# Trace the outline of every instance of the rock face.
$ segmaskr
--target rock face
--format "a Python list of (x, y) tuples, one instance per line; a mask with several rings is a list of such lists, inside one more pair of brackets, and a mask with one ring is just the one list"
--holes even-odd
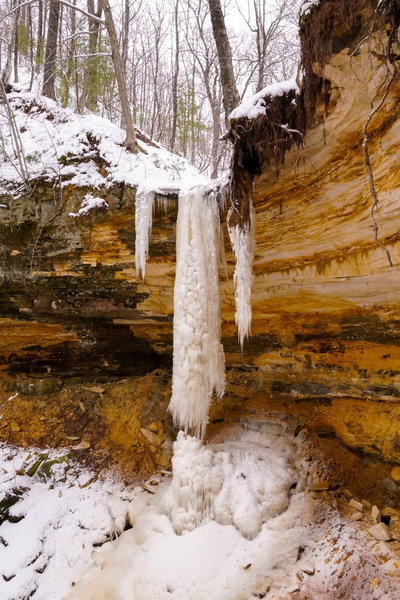
[[(346, 26), (339, 18), (328, 23), (327, 11), (336, 5), (351, 3), (336, 2), (317, 5), (308, 19), (308, 31), (312, 39), (303, 43), (303, 49), (321, 42), (323, 29), (330, 38), (329, 47), (338, 50), (329, 56), (329, 48), (319, 49), (329, 57), (318, 61), (318, 50), (309, 66), (319, 80), (320, 90), (316, 97), (312, 126), (306, 129), (303, 144), (286, 151), (283, 163), (265, 160), (266, 148), (271, 140), (270, 156), (277, 146), (276, 140), (262, 139), (262, 130), (271, 131), (268, 119), (269, 101), (267, 97), (267, 115), (253, 124), (249, 121), (239, 143), (252, 156), (257, 155), (262, 164), (261, 173), (253, 179), (253, 198), (256, 214), (256, 232), (255, 281), (253, 291), (253, 340), (266, 336), (263, 346), (250, 356), (243, 355), (242, 360), (258, 368), (257, 378), (268, 407), (280, 405), (307, 422), (321, 437), (338, 437), (349, 447), (394, 463), (400, 461), (400, 414), (399, 227), (400, 173), (398, 167), (400, 136), (398, 73), (398, 22), (387, 16), (378, 26), (373, 8), (353, 4), (353, 21)], [(370, 36), (372, 22), (376, 29)]]
[[(287, 150), (282, 164), (264, 167), (254, 181), (253, 199), (256, 215), (252, 337), (240, 353), (234, 322), (232, 272), (233, 260), (225, 238), (229, 278), (221, 268), (223, 338), (228, 368), (228, 396), (211, 414), (215, 422), (243, 417), (246, 411), (289, 411), (323, 438), (338, 438), (347, 446), (390, 463), (400, 463), (400, 233), (400, 172), (397, 164), (400, 151), (399, 89), (397, 72), (398, 40), (392, 40), (390, 61), (384, 56), (390, 27), (384, 23), (360, 43), (370, 29), (372, 10), (359, 10), (361, 21), (349, 47), (343, 38), (325, 64), (314, 61), (311, 68), (325, 83), (314, 104), (313, 125), (306, 130), (303, 145)], [(10, 209), (0, 208), (0, 381), (4, 412), (9, 397), (19, 391), (20, 397), (46, 403), (46, 398), (61, 398), (68, 385), (109, 384), (122, 377), (140, 377), (161, 366), (170, 369), (175, 248), (176, 197), (155, 211), (145, 283), (136, 277), (134, 261), (134, 190), (123, 186), (99, 191), (111, 208), (77, 219), (67, 215), (76, 210), (88, 189), (64, 188), (61, 195), (52, 184), (42, 183), (31, 196), (13, 201)], [(4, 439), (30, 442), (29, 424), (20, 424), (23, 434), (11, 428), (11, 413), (1, 432)], [(124, 416), (135, 407), (133, 395), (120, 416), (120, 432), (114, 436), (121, 448), (127, 443), (123, 429)], [(309, 17), (311, 28), (318, 15), (318, 7)], [(164, 378), (165, 406), (169, 382)], [(135, 431), (148, 425), (139, 419)], [(398, 486), (387, 476), (388, 486)], [(149, 407), (154, 393), (148, 392)], [(149, 415), (149, 423), (160, 419)]]
[(272, 342), (251, 361), (261, 370), (271, 394), (304, 418), (323, 436), (337, 435), (349, 446), (394, 462), (400, 461), (400, 411), (399, 228), (400, 172), (397, 165), (400, 148), (400, 128), (397, 66), (387, 61), (382, 53), (388, 40), (385, 31), (378, 30), (360, 45), (354, 44), (351, 55), (347, 47), (332, 56), (322, 71), (317, 64), (314, 69), (329, 82), (329, 93), (321, 123), (306, 132), (303, 147), (289, 151), (279, 171), (267, 167), (254, 182), (254, 202), (257, 215), (256, 236), (255, 283), (253, 293), (254, 335), (269, 333)]
[(145, 435), (148, 425), (162, 418), (166, 429), (170, 430), (166, 409), (169, 398), (169, 373), (158, 371), (159, 367), (169, 368), (171, 360), (172, 298), (175, 259), (174, 228), (177, 211), (176, 198), (164, 198), (162, 207), (155, 211), (151, 247), (152, 261), (148, 271), (150, 284), (136, 278), (134, 255), (135, 188), (120, 186), (98, 192), (108, 201), (108, 210), (95, 210), (80, 219), (73, 216), (89, 189), (69, 186), (60, 189), (52, 182), (39, 184), (32, 195), (4, 201), (9, 208), (0, 208), (0, 359), (1, 437), (11, 443), (77, 446), (81, 440), (91, 443), (90, 457), (101, 464), (106, 450), (116, 460), (129, 464), (129, 471), (137, 473), (168, 465), (170, 445), (156, 444)]
[[(125, 375), (145, 373), (170, 360), (159, 354), (139, 332), (132, 333), (132, 326), (146, 318), (148, 330), (156, 323), (158, 337), (165, 324), (170, 328), (171, 302), (163, 300), (161, 313), (156, 307), (167, 286), (169, 299), (173, 276), (173, 264), (156, 270), (152, 290), (152, 311), (139, 308), (149, 296), (149, 287), (136, 279), (134, 264), (134, 189), (123, 187), (102, 191), (110, 207), (107, 211), (93, 211), (85, 217), (75, 218), (69, 215), (78, 206), (88, 190), (65, 187), (57, 194), (50, 184), (42, 184), (31, 196), (14, 200), (8, 209), (0, 209), (1, 228), (0, 265), (1, 270), (0, 291), (2, 335), (0, 343), (0, 362), (14, 373), (34, 372), (39, 373), (53, 372), (63, 376)], [(170, 211), (157, 213), (151, 252), (164, 258), (166, 263), (172, 250), (170, 241), (176, 210), (176, 201)], [(164, 229), (167, 225), (170, 232), (165, 236)]]

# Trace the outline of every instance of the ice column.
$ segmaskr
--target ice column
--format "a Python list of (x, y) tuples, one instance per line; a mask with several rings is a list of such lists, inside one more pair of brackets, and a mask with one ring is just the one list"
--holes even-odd
[(149, 239), (152, 222), (152, 214), (154, 197), (154, 193), (138, 189), (136, 194), (135, 213), (135, 230), (136, 234), (135, 241), (135, 256), (136, 272), (138, 277), (141, 276), (144, 280), (146, 263), (149, 247)]
[(213, 390), (220, 396), (224, 393), (225, 379), (223, 347), (220, 342), (220, 309), (218, 275), (219, 235), (219, 213), (217, 203), (206, 197), (204, 186), (198, 186), (180, 195), (177, 224), (176, 247), (176, 272), (174, 292), (173, 365), (172, 395), (169, 407), (175, 423), (187, 432), (192, 426), (197, 437), (203, 438), (208, 420), (208, 412)]

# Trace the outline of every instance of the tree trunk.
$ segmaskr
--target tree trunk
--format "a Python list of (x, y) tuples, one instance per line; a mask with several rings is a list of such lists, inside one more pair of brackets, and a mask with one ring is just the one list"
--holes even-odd
[(240, 99), (235, 80), (233, 68), (231, 47), (228, 38), (220, 0), (208, 0), (212, 24), (213, 32), (217, 50), (221, 81), (223, 92), (223, 103), (226, 121), (229, 122), (229, 116), (233, 109), (240, 103)]
[(27, 7), (27, 16), (29, 35), (30, 42), (29, 49), (30, 72), (30, 76), (29, 91), (33, 90), (32, 89), (35, 71), (34, 66), (34, 41), (32, 21), (32, 10), (31, 5)]
[(214, 106), (212, 109), (212, 120), (213, 124), (212, 133), (211, 161), (211, 179), (214, 179), (218, 177), (218, 172), (220, 160), (219, 152), (220, 142), (220, 113), (219, 108)]
[[(85, 70), (85, 83), (84, 88), (85, 100), (83, 103), (86, 108), (92, 111), (97, 110), (98, 96), (98, 65), (99, 59), (95, 56), (98, 45), (98, 39), (100, 26), (99, 22), (89, 18), (89, 46), (88, 44), (89, 56), (87, 66)], [(98, 3), (97, 11), (95, 11), (95, 5), (94, 0), (87, 0), (87, 9), (90, 14), (94, 14), (100, 18), (102, 10), (101, 3)]]
[(42, 94), (54, 100), (56, 99), (55, 90), (55, 73), (57, 53), (57, 42), (60, 12), (60, 3), (56, 0), (50, 0), (50, 5), (46, 46), (44, 66), (44, 77), (43, 81)]
[(2, 82), (5, 88), (6, 88), (9, 83), (11, 75), (12, 65), (12, 45), (10, 42), (7, 47), (7, 56), (5, 64), (2, 72), (1, 79)]
[(130, 15), (130, 0), (125, 0), (125, 4), (123, 18), (122, 45), (121, 43), (122, 50), (121, 54), (124, 76), (127, 77), (127, 63), (128, 55), (129, 37)]
[(35, 71), (37, 74), (40, 70), (43, 60), (43, 5), (42, 0), (39, 0), (38, 5), (38, 19), (37, 40), (35, 62)]
[[(20, 10), (19, 7), (15, 14), (16, 15), (15, 20), (14, 41), (13, 39), (14, 47), (14, 82), (18, 84), (19, 78), (18, 70), (19, 48), (19, 34), (20, 14)], [(19, 1), (18, 4), (19, 6)]]
[(178, 20), (179, 0), (176, 0), (174, 10), (175, 47), (174, 68), (172, 83), (172, 118), (170, 142), (170, 150), (174, 151), (176, 137), (178, 108), (178, 89), (179, 67), (179, 25)]
[(117, 82), (121, 105), (123, 120), (125, 124), (126, 137), (123, 145), (129, 150), (133, 150), (137, 149), (137, 145), (136, 134), (133, 121), (128, 98), (126, 83), (124, 76), (122, 63), (117, 35), (110, 5), (108, 0), (102, 0), (102, 6), (104, 14), (106, 28), (109, 36), (113, 63)]

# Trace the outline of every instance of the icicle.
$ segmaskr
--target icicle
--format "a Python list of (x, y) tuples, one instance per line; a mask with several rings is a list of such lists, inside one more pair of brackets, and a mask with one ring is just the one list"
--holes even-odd
[(156, 195), (155, 198), (156, 211), (158, 210), (162, 211), (166, 214), (171, 205), (176, 201), (173, 200), (167, 196)]
[(252, 267), (254, 252), (253, 225), (254, 217), (252, 207), (250, 207), (250, 222), (243, 227), (237, 225), (233, 227), (228, 227), (229, 236), (235, 256), (236, 262), (234, 275), (235, 295), (235, 304), (236, 306), (235, 319), (238, 330), (238, 335), (240, 346), (243, 349), (244, 340), (249, 337), (251, 330), (252, 311), (251, 304), (251, 292), (253, 276)]
[(220, 317), (218, 273), (219, 233), (219, 213), (217, 204), (204, 197), (204, 187), (199, 186), (179, 196), (176, 245), (177, 251), (175, 285), (174, 289), (173, 368), (172, 395), (169, 407), (175, 423), (186, 431), (194, 426), (196, 436), (202, 438), (208, 421), (208, 412), (213, 390), (221, 397), (224, 392), (225, 381), (223, 348), (220, 342)]
[(143, 191), (139, 187), (136, 194), (135, 211), (135, 230), (136, 234), (135, 241), (135, 256), (136, 272), (138, 277), (141, 276), (143, 280), (145, 276), (146, 259), (148, 255), (149, 245), (149, 237), (152, 224), (152, 215), (154, 196), (154, 192)]

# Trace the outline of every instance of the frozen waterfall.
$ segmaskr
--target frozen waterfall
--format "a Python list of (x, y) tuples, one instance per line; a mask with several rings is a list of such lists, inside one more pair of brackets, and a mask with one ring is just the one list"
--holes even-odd
[(173, 363), (172, 395), (169, 407), (175, 423), (186, 432), (193, 427), (197, 437), (202, 438), (208, 421), (208, 412), (213, 390), (221, 397), (224, 392), (225, 380), (223, 347), (220, 342), (220, 312), (218, 270), (219, 240), (219, 212), (217, 204), (206, 196), (204, 186), (198, 186), (180, 195), (177, 224), (176, 247), (176, 272), (174, 294)]

